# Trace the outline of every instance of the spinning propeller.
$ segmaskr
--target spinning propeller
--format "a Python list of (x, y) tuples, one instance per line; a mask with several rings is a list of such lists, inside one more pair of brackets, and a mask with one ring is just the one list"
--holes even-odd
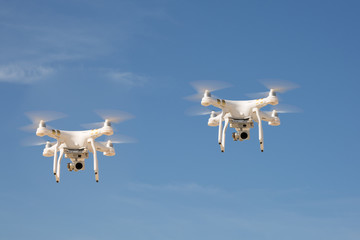
[(45, 139), (33, 138), (28, 138), (26, 139), (21, 142), (23, 144), (21, 145), (28, 146), (34, 146), (47, 145), (47, 147), (50, 147), (56, 144), (56, 142), (52, 142), (44, 140)]
[[(219, 90), (230, 87), (232, 85), (231, 84), (224, 82), (212, 80), (204, 80), (200, 81), (197, 81), (190, 83), (196, 91), (197, 93), (186, 97), (184, 98), (190, 101), (197, 101), (203, 98), (205, 92), (207, 91), (210, 93), (214, 91)], [(186, 111), (186, 114), (193, 116), (200, 115), (206, 115), (211, 114), (215, 116), (219, 114), (221, 112), (215, 112), (211, 110), (203, 108), (204, 107), (198, 108), (200, 107), (192, 107)]]
[(105, 121), (107, 121), (111, 123), (118, 123), (134, 118), (134, 116), (128, 113), (116, 110), (96, 110), (95, 113), (96, 113), (104, 120), (103, 122), (97, 122), (93, 123), (83, 124), (80, 126), (87, 128), (100, 128), (104, 126), (104, 122)]
[(207, 80), (205, 81), (197, 81), (190, 83), (197, 92), (196, 94), (185, 97), (185, 99), (192, 101), (197, 101), (203, 97), (205, 91), (209, 91), (210, 92), (222, 89), (227, 88), (231, 86), (229, 83), (219, 81), (211, 80)]
[(108, 137), (106, 141), (101, 141), (100, 143), (104, 144), (105, 146), (107, 143), (118, 144), (129, 143), (133, 143), (137, 142), (137, 140), (133, 138), (123, 135), (115, 135), (117, 136)]
[(30, 120), (31, 120), (32, 124), (22, 127), (21, 128), (22, 130), (27, 131), (32, 131), (37, 128), (38, 128), (39, 124), (42, 120), (44, 122), (48, 122), (52, 121), (66, 117), (66, 115), (62, 113), (53, 111), (31, 111), (33, 112), (29, 112), (25, 113)]
[(269, 91), (263, 92), (261, 92), (246, 94), (248, 97), (256, 98), (260, 98), (267, 97), (269, 94), (270, 89), (277, 93), (284, 93), (291, 90), (299, 87), (300, 86), (292, 82), (284, 80), (268, 79), (266, 80), (262, 80), (259, 82), (266, 87)]
[(188, 115), (193, 116), (205, 115), (212, 114), (214, 112), (216, 116), (217, 115), (221, 113), (221, 111), (218, 111), (216, 112), (207, 108), (203, 107), (201, 107), (195, 106), (197, 107), (192, 107), (185, 111), (187, 112), (184, 112)]
[(270, 90), (271, 89), (272, 89), (276, 92), (283, 93), (285, 92), (299, 87), (300, 86), (292, 82), (284, 80), (276, 80), (270, 79), (268, 80), (264, 80), (260, 81), (264, 86)]
[(277, 114), (278, 113), (297, 113), (302, 111), (301, 109), (297, 107), (292, 105), (283, 104), (279, 104), (275, 106), (273, 106), (272, 105), (271, 110), (267, 111), (263, 111), (270, 114), (275, 110)]

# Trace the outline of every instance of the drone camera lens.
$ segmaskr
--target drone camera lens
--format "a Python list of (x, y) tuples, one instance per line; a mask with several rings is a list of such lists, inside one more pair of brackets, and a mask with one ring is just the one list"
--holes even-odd
[(75, 168), (79, 170), (82, 169), (83, 165), (83, 164), (78, 162), (79, 163), (76, 163), (75, 167), (77, 167)]
[(240, 136), (242, 140), (243, 139), (245, 139), (249, 136), (248, 135), (246, 132), (242, 132)]

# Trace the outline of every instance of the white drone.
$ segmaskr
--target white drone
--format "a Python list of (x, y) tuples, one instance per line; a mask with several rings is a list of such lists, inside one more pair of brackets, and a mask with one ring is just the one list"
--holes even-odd
[(69, 158), (71, 162), (66, 165), (69, 171), (73, 170), (76, 172), (85, 169), (85, 161), (88, 157), (90, 152), (93, 154), (95, 178), (97, 183), (99, 180), (99, 175), (97, 151), (103, 152), (104, 156), (113, 156), (116, 154), (112, 143), (123, 143), (128, 141), (120, 140), (115, 141), (109, 140), (105, 142), (96, 142), (95, 139), (103, 135), (113, 135), (113, 129), (110, 123), (117, 123), (131, 118), (131, 115), (117, 111), (97, 111), (98, 114), (103, 117), (104, 122), (89, 124), (86, 126), (93, 125), (102, 127), (96, 129), (81, 131), (66, 131), (46, 128), (46, 122), (51, 121), (65, 116), (56, 112), (46, 113), (33, 112), (26, 115), (33, 121), (32, 125), (25, 127), (27, 129), (37, 127), (36, 131), (36, 135), (41, 137), (46, 136), (56, 139), (56, 142), (51, 142), (47, 141), (39, 144), (35, 142), (29, 144), (36, 145), (45, 144), (45, 147), (43, 151), (43, 156), (48, 157), (54, 157), (53, 164), (53, 172), (55, 176), (56, 182), (60, 182), (60, 167), (61, 161), (65, 153), (65, 158)]
[(225, 150), (225, 135), (228, 125), (236, 130), (232, 135), (234, 141), (242, 141), (250, 139), (250, 128), (254, 128), (254, 122), (258, 122), (259, 134), (259, 138), (261, 153), (264, 149), (264, 139), (263, 134), (262, 121), (267, 121), (269, 125), (274, 126), (280, 125), (279, 112), (286, 112), (286, 110), (282, 110), (280, 111), (275, 109), (269, 112), (259, 110), (267, 105), (277, 105), (279, 101), (276, 92), (282, 92), (297, 87), (296, 85), (288, 82), (280, 82), (264, 83), (269, 88), (269, 92), (266, 92), (266, 97), (253, 100), (239, 101), (219, 99), (212, 96), (211, 91), (229, 87), (229, 86), (224, 83), (215, 81), (200, 81), (191, 83), (198, 92), (199, 93), (186, 98), (190, 100), (196, 99), (201, 93), (200, 98), (202, 95), (201, 105), (206, 106), (211, 105), (222, 110), (218, 112), (213, 111), (209, 112), (198, 112), (198, 114), (206, 114), (211, 113), (207, 124), (210, 126), (219, 126), (218, 137), (218, 142), (223, 153)]

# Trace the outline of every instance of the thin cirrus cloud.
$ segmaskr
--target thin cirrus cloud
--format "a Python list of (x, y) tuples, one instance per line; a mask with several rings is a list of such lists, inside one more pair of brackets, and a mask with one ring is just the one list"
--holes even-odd
[(148, 82), (148, 78), (144, 76), (130, 72), (110, 72), (109, 74), (108, 72), (108, 76), (112, 81), (131, 87), (139, 86), (143, 86)]
[(136, 183), (132, 183), (128, 185), (129, 189), (136, 191), (160, 191), (164, 192), (185, 193), (214, 194), (225, 193), (220, 189), (208, 186), (202, 186), (198, 184), (194, 183), (182, 184), (176, 184), (156, 185), (148, 184)]
[(6, 65), (0, 66), (0, 82), (16, 83), (25, 84), (31, 84), (37, 82), (46, 78), (53, 74), (55, 71), (53, 68), (47, 67), (40, 65), (32, 65), (12, 64), (8, 64), (10, 65)]
[[(112, 57), (118, 59), (116, 54), (128, 48), (129, 40), (141, 34), (149, 34), (145, 30), (149, 23), (148, 19), (163, 19), (168, 17), (157, 7), (149, 9), (135, 4), (119, 3), (120, 8), (114, 8), (103, 4), (93, 3), (82, 4), (83, 11), (105, 15), (104, 17), (95, 20), (92, 14), (80, 16), (72, 12), (62, 11), (47, 5), (35, 6), (30, 4), (28, 8), (19, 9), (16, 5), (8, 4), (0, 12), (0, 17), (5, 20), (0, 23), (0, 32), (2, 36), (0, 48), (0, 82), (33, 84), (52, 75), (52, 77), (61, 73), (63, 77), (77, 70), (81, 71), (85, 68), (92, 73), (129, 88), (143, 86), (147, 83), (148, 77), (129, 71), (120, 72), (110, 66)], [(78, 7), (77, 1), (67, 4), (69, 9), (73, 6)], [(104, 68), (109, 69), (104, 76)], [(39, 10), (42, 14), (36, 14)], [(105, 63), (104, 59), (110, 61)], [(97, 61), (102, 61), (99, 65)]]

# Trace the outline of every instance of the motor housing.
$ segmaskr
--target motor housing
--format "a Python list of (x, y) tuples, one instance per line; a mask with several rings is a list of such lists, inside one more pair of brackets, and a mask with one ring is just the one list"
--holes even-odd
[(45, 148), (43, 151), (43, 156), (48, 157), (50, 157), (54, 155), (54, 150), (53, 150), (49, 148)]

